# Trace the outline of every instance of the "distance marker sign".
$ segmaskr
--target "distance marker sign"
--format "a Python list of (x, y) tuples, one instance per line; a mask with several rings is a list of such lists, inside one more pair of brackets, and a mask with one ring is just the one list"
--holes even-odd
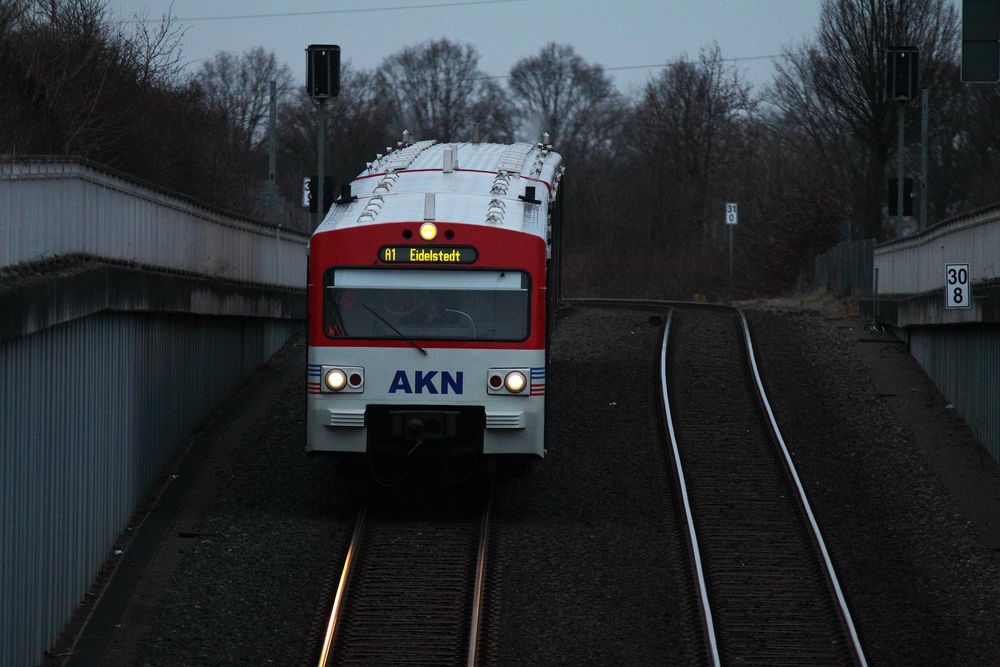
[(945, 271), (946, 286), (945, 284), (946, 309), (972, 309), (972, 303), (969, 264), (946, 264)]
[(738, 203), (726, 203), (725, 208), (726, 211), (725, 216), (725, 224), (730, 225), (736, 225), (738, 221)]

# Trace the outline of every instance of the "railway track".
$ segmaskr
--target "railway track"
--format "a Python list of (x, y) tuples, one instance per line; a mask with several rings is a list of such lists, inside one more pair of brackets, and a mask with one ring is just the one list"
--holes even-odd
[[(660, 357), (662, 401), (680, 499), (682, 523), (687, 532), (700, 621), (707, 664), (818, 665), (866, 665), (864, 654), (822, 537), (763, 390), (746, 321), (740, 310), (725, 307), (638, 300), (573, 300), (578, 305), (641, 307), (667, 310)], [(488, 502), (480, 511), (435, 521), (361, 510), (328, 621), (319, 664), (478, 664), (490, 510)]]
[(764, 392), (745, 316), (735, 308), (660, 301), (578, 299), (571, 304), (668, 308), (661, 351), (662, 399), (683, 516), (686, 525), (701, 613), (706, 657), (710, 664), (815, 665), (866, 665), (864, 654), (822, 537)]
[(318, 663), (322, 667), (329, 665), (389, 664), (463, 664), (473, 666), (481, 662), (481, 641), (490, 538), (491, 500), (487, 500), (477, 510), (453, 512), (444, 517), (424, 518), (374, 509), (360, 509), (326, 628)]
[(762, 388), (745, 318), (739, 310), (685, 309), (674, 312), (664, 340), (665, 382), (672, 431), (686, 485), (687, 511), (694, 523), (695, 547), (699, 553), (706, 597), (706, 617), (715, 639), (715, 663), (729, 664), (806, 665), (866, 665), (865, 658), (824, 543)]

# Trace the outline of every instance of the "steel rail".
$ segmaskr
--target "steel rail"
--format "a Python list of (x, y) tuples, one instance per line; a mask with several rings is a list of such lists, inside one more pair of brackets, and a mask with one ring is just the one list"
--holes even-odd
[(677, 474), (683, 505), (698, 587), (709, 658), (713, 667), (720, 667), (720, 658), (713, 620), (701, 558), (699, 545), (688, 495), (686, 483), (671, 413), (666, 375), (667, 350), (672, 311), (668, 311), (664, 327), (660, 358), (661, 396), (674, 464)]
[(492, 497), (486, 501), (481, 521), (472, 607), (472, 617), (470, 626), (467, 667), (474, 667), (478, 662), (478, 648), (485, 584), (486, 564), (489, 536), (489, 525), (492, 507)]
[[(735, 311), (739, 317), (746, 347), (749, 370), (764, 412), (767, 416), (768, 426), (781, 453), (783, 463), (796, 492), (800, 506), (809, 525), (811, 536), (821, 557), (825, 577), (836, 599), (837, 612), (848, 638), (851, 652), (859, 667), (867, 667), (867, 662), (849, 609), (824, 540), (769, 402), (766, 395), (754, 352), (747, 319), (741, 308), (724, 304), (707, 304), (685, 301), (642, 299), (570, 298), (561, 301), (571, 305), (612, 306), (669, 308), (684, 307), (722, 309)], [(667, 335), (669, 330), (670, 315), (668, 313), (661, 356), (662, 388), (671, 441), (681, 487), (693, 550), (697, 553), (697, 539), (695, 535), (675, 437), (670, 416), (665, 375)], [(700, 586), (704, 585), (699, 556), (695, 560)], [(711, 617), (706, 596), (702, 598), (706, 613), (706, 624)], [(719, 666), (717, 648), (713, 663)], [(710, 642), (715, 640), (713, 628)]]
[(340, 614), (351, 572), (352, 564), (359, 547), (364, 530), (367, 510), (363, 506), (359, 511), (352, 537), (346, 556), (334, 601), (327, 625), (320, 657), (318, 663), (319, 667), (325, 667), (329, 660)]
[(756, 361), (747, 319), (741, 309), (737, 309), (741, 323), (750, 369), (756, 390), (768, 419), (769, 427), (781, 453), (784, 465), (795, 487), (800, 504), (809, 524), (814, 541), (822, 557), (825, 575), (836, 597), (838, 614), (849, 637), (851, 650), (857, 663), (862, 667), (868, 667), (865, 656), (831, 559), (806, 494), (779, 428), (766, 395)]

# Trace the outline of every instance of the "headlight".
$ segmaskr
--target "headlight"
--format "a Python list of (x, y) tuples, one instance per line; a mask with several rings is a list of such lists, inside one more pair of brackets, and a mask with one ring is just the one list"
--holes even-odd
[(423, 240), (428, 241), (434, 240), (437, 235), (437, 228), (435, 224), (430, 222), (424, 222), (419, 229), (419, 234)]
[(330, 369), (325, 375), (324, 380), (328, 388), (333, 391), (340, 391), (347, 385), (347, 377), (343, 370), (337, 369)]
[(505, 378), (504, 383), (508, 391), (512, 393), (520, 393), (526, 387), (526, 379), (524, 374), (519, 371), (510, 371)]
[(498, 395), (509, 396), (514, 395), (524, 397), (533, 396), (533, 385), (528, 382), (531, 372), (529, 368), (502, 368), (487, 368), (486, 383), (487, 394), (494, 396)]

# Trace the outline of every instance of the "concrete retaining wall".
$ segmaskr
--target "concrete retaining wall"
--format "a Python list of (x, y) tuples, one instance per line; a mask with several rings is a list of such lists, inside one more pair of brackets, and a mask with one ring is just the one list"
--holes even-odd
[(232, 391), (298, 331), (304, 329), (307, 237), (219, 211), (84, 161), (61, 158), (1, 158), (0, 171), (0, 576), (0, 665), (37, 665), (87, 593), (128, 521), (189, 433)]

